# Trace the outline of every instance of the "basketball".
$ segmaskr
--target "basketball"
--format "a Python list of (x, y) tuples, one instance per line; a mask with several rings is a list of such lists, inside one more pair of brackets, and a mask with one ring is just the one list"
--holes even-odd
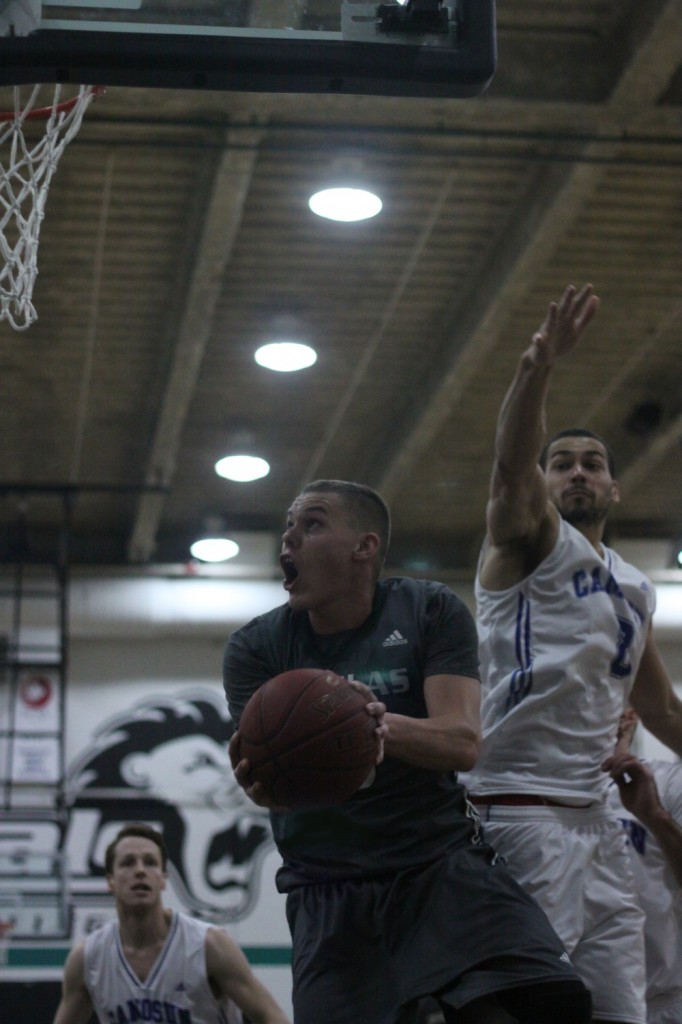
[(349, 798), (365, 781), (374, 767), (377, 754), (377, 744), (374, 734), (377, 721), (365, 711), (366, 699), (343, 678), (329, 671), (305, 668), (285, 672), (269, 680), (254, 693), (243, 710), (239, 724), (240, 755), (250, 761), (250, 776), (253, 782), (261, 782), (277, 805), (291, 809), (337, 804)]

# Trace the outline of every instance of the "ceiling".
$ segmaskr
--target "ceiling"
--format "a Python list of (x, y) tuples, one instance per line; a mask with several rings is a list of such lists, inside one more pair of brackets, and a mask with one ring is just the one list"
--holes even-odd
[[(378, 488), (392, 504), (395, 531), (390, 569), (446, 577), (471, 573), (482, 534), (496, 414), (520, 352), (564, 284), (592, 281), (603, 308), (577, 351), (554, 374), (548, 427), (586, 426), (608, 437), (616, 453), (623, 501), (613, 512), (611, 538), (669, 541), (682, 534), (682, 1), (661, 0), (497, 0), (498, 71), (482, 97), (461, 99), (184, 90), (111, 86), (91, 106), (52, 179), (40, 238), (35, 323), (24, 332), (0, 322), (0, 555), (5, 562), (50, 560), (66, 523), (71, 563), (84, 567), (186, 564), (189, 544), (208, 516), (221, 516), (276, 575), (275, 546), (288, 504), (304, 482), (318, 477), (354, 478)], [(307, 210), (307, 198), (340, 156), (358, 158), (385, 202), (378, 218), (354, 225), (323, 221)], [(274, 374), (253, 362), (257, 346), (293, 330), (318, 350), (317, 364), (297, 374)], [(214, 461), (247, 445), (272, 463), (269, 477), (238, 485), (216, 477)]]

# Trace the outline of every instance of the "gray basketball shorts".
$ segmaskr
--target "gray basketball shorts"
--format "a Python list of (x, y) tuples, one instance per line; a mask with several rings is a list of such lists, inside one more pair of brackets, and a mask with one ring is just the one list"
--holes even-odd
[(418, 998), (434, 993), (456, 1009), (483, 995), (510, 988), (551, 981), (578, 981), (565, 949), (535, 900), (524, 892), (489, 846), (482, 844), (449, 851), (437, 861), (378, 878), (323, 882), (301, 886), (287, 893), (287, 914), (293, 943), (293, 1002), (296, 1024), (357, 1024), (363, 1020), (378, 1024), (394, 1024), (399, 1008)]

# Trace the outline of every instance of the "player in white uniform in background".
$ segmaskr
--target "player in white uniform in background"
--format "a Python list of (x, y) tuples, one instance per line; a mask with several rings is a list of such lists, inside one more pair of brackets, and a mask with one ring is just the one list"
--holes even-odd
[(614, 749), (619, 718), (629, 698), (649, 730), (661, 741), (682, 755), (682, 703), (675, 695), (651, 634), (655, 592), (645, 577), (602, 543), (608, 507), (619, 499), (612, 458), (604, 442), (586, 430), (567, 431), (552, 439), (544, 452), (546, 395), (554, 363), (572, 351), (599, 307), (590, 284), (578, 292), (569, 286), (559, 303), (551, 303), (546, 319), (522, 356), (498, 417), (485, 542), (476, 580), (482, 683), (483, 748), (468, 783), (488, 840), (504, 856), (514, 876), (538, 900), (566, 946), (577, 972), (593, 993), (593, 1020), (638, 1024), (646, 1022), (643, 932), (643, 915), (632, 892), (632, 877), (622, 828), (606, 806), (608, 778), (600, 766)]
[(53, 1024), (87, 1024), (94, 1010), (101, 1024), (125, 1024), (150, 1020), (159, 1024), (241, 1024), (242, 1019), (253, 1024), (290, 1024), (284, 1012), (254, 975), (242, 950), (224, 931), (163, 907), (161, 894), (166, 884), (166, 852), (161, 833), (141, 823), (124, 826), (105, 852), (108, 885), (115, 898), (117, 919), (97, 930), (71, 952), (65, 966), (62, 997)]
[(615, 780), (609, 791), (611, 805), (625, 828), (636, 884), (637, 896), (646, 914), (645, 929), (647, 992), (647, 1024), (682, 1024), (682, 763), (662, 760), (641, 761), (629, 750), (638, 722), (637, 714), (629, 708), (622, 717), (619, 739), (613, 756), (603, 766)]

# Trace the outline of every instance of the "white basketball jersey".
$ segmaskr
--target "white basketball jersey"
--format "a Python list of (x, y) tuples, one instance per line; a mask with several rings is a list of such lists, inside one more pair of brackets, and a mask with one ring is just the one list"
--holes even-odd
[(88, 937), (84, 945), (85, 981), (100, 1024), (128, 1024), (147, 1021), (162, 1024), (241, 1024), (241, 1014), (229, 1000), (218, 1002), (211, 991), (205, 966), (205, 942), (208, 925), (174, 911), (165, 944), (145, 981), (140, 982), (124, 956), (117, 919), (104, 925)]
[[(658, 842), (640, 822), (621, 805), (617, 786), (613, 783), (609, 790), (609, 802), (626, 830), (630, 855), (636, 882), (637, 897), (646, 915), (645, 933), (647, 980), (647, 1003), (652, 1004), (675, 997), (682, 1012), (682, 890), (665, 858)], [(646, 762), (654, 774), (661, 802), (676, 821), (682, 823), (682, 763), (656, 760)]]
[(579, 531), (562, 520), (556, 547), (532, 574), (512, 588), (498, 592), (487, 591), (476, 579), (477, 617), (481, 657), (483, 746), (476, 766), (468, 781), (473, 794), (532, 793), (581, 803), (605, 798), (608, 781), (600, 766), (615, 744), (617, 724), (633, 684), (655, 606), (655, 590), (643, 574), (606, 547), (602, 558)]

